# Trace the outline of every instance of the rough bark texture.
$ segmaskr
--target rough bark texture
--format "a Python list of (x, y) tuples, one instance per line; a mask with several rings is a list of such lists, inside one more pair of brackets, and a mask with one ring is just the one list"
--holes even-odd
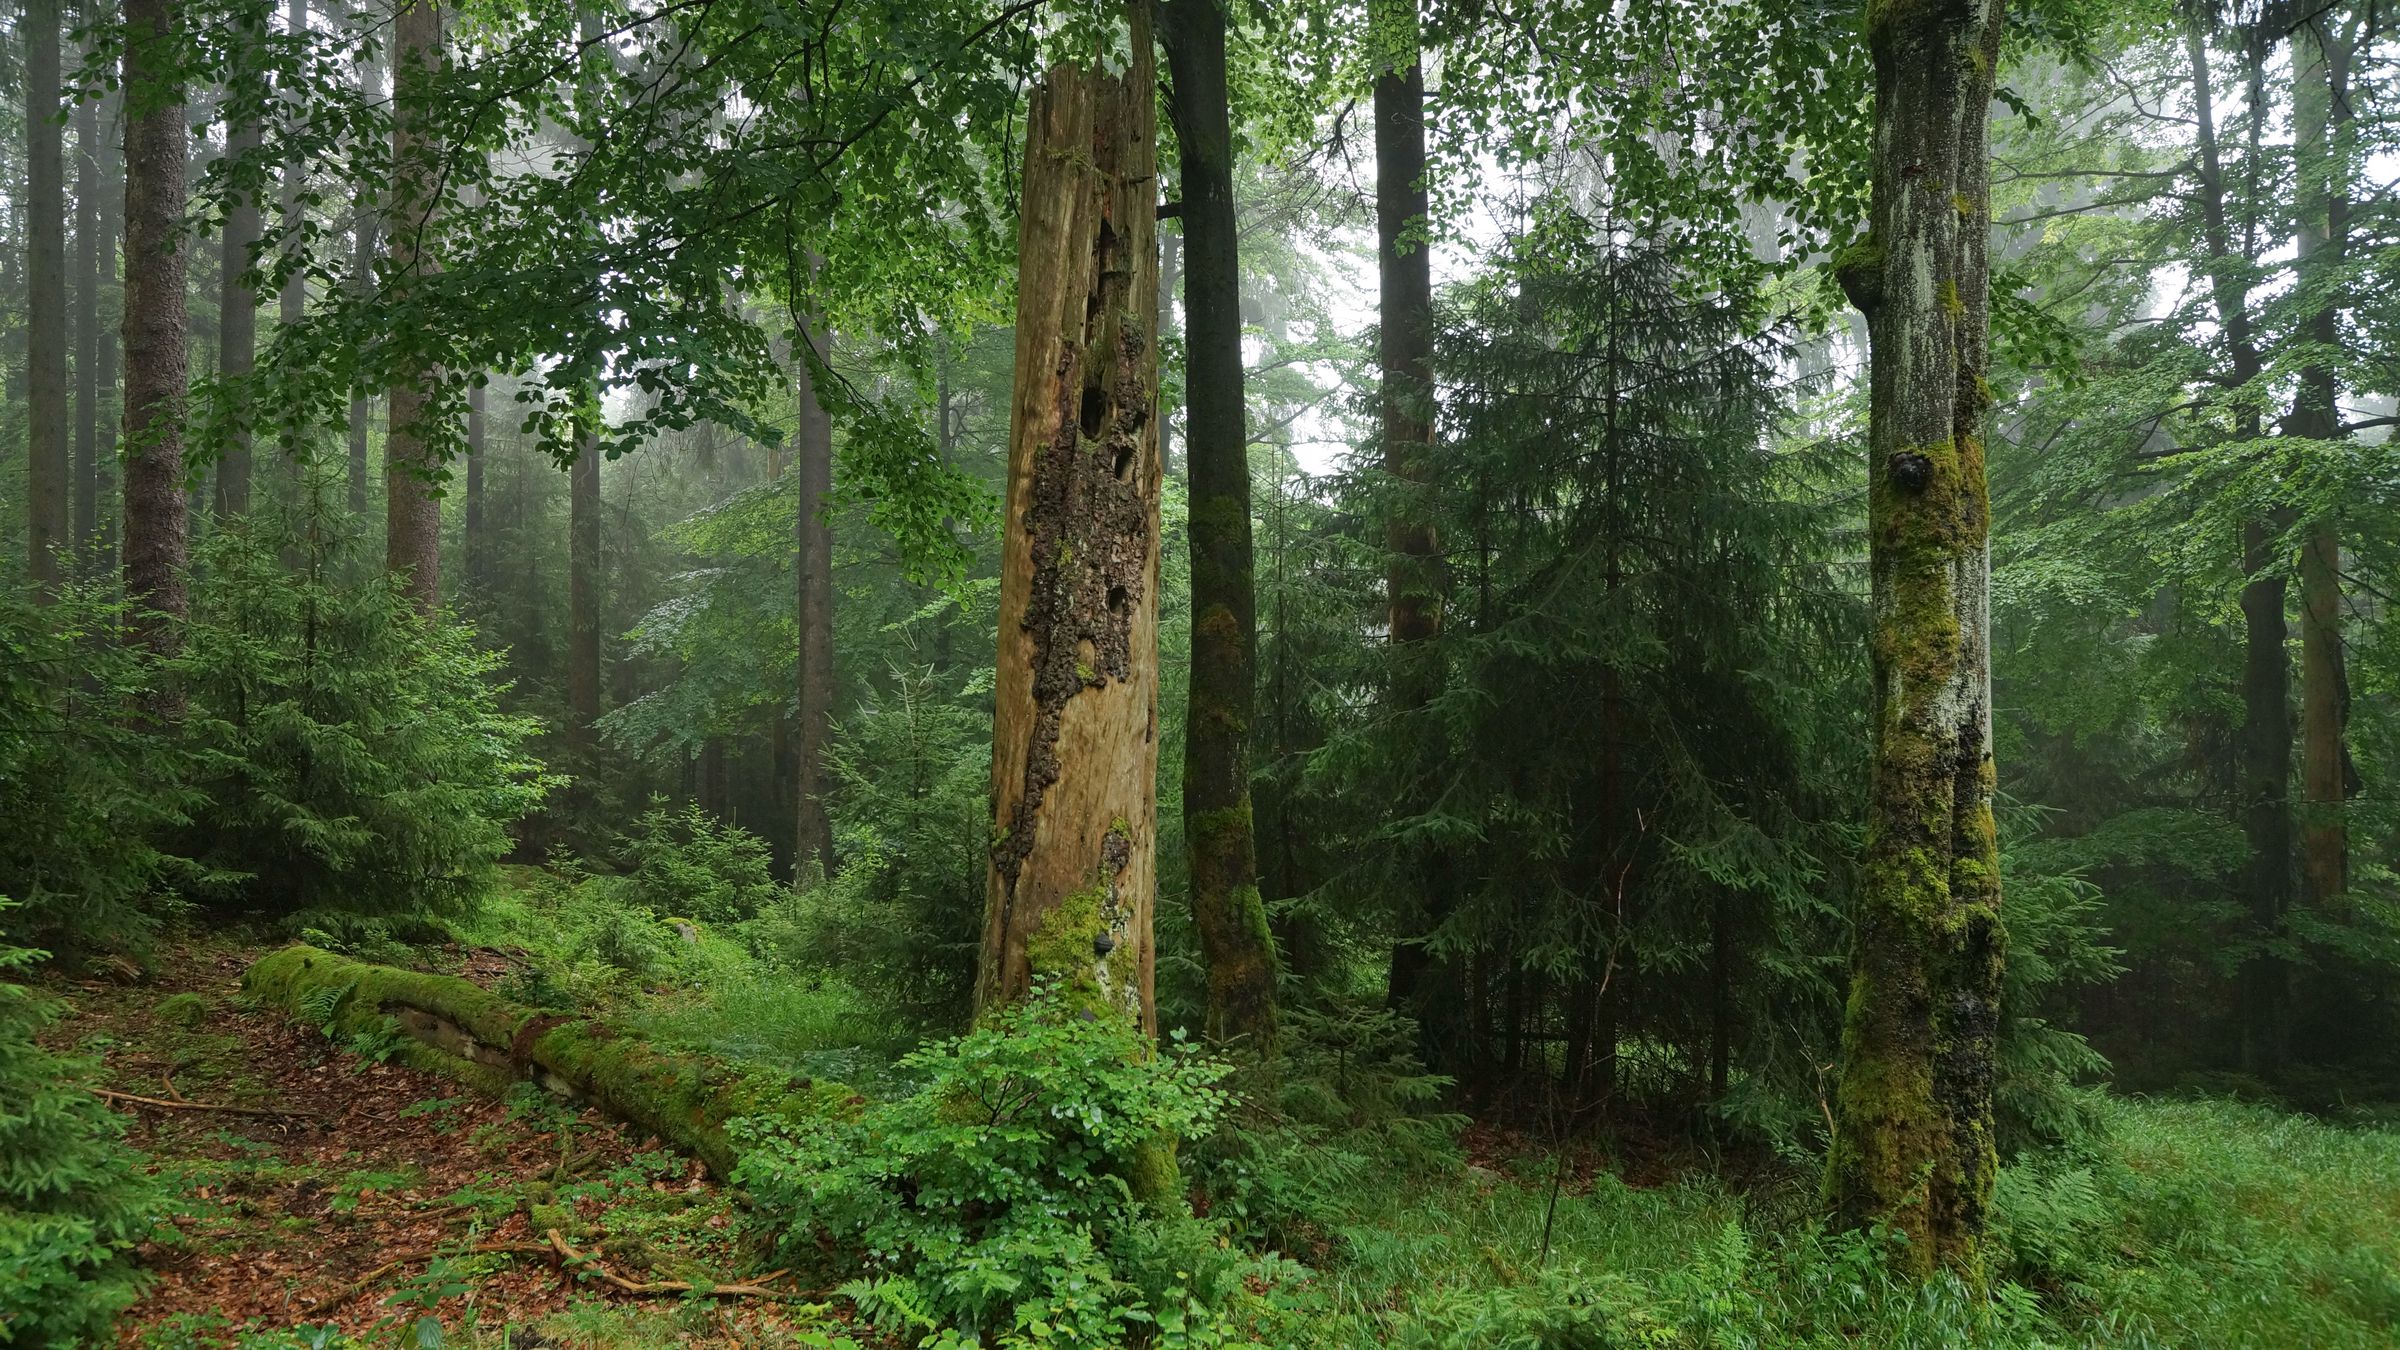
[[(1388, 632), (1395, 649), (1396, 674), (1391, 696), (1396, 711), (1421, 708), (1434, 692), (1432, 648), (1442, 625), (1439, 540), (1423, 515), (1422, 491), (1432, 455), (1430, 363), (1432, 324), (1424, 85), (1417, 0), (1373, 0), (1368, 9), (1370, 36), (1380, 68), (1373, 92), (1376, 159), (1379, 298), (1379, 414), (1383, 469), (1400, 500), (1388, 529)], [(1457, 1068), (1453, 1052), (1466, 1043), (1464, 973), (1456, 959), (1435, 954), (1422, 939), (1446, 922), (1454, 903), (1444, 859), (1428, 857), (1411, 869), (1421, 880), (1422, 906), (1416, 938), (1398, 943), (1391, 958), (1387, 994), (1390, 1005), (1417, 1018), (1425, 1061), (1443, 1071)], [(1430, 788), (1420, 783), (1399, 809), (1423, 810)]]
[[(393, 59), (395, 97), (393, 141), (395, 183), (388, 214), (389, 256), (395, 285), (431, 260), (422, 256), (422, 240), (432, 221), (437, 149), (423, 130), (428, 85), (441, 63), (441, 15), (433, 0), (405, 0), (394, 18)], [(421, 423), (431, 414), (430, 386), (438, 372), (428, 369), (394, 381), (388, 391), (388, 425), (385, 454), (387, 570), (402, 577), (419, 612), (430, 619), (438, 606), (439, 536), (438, 460)]]
[(1275, 950), (1257, 880), (1248, 752), (1254, 713), (1255, 594), (1251, 502), (1224, 15), (1217, 0), (1166, 0), (1159, 9), (1171, 81), (1169, 107), (1177, 138), (1185, 249), (1186, 373), (1192, 626), (1183, 802), (1194, 920), (1207, 969), (1209, 1035), (1265, 1056), (1276, 1038)]
[(1870, 0), (1866, 21), (1876, 74), (1871, 233), (1835, 259), (1839, 280), (1869, 322), (1872, 367), (1869, 519), (1875, 707), (1869, 817), (1827, 1188), (1837, 1218), (1853, 1225), (1887, 1225), (1908, 1238), (1894, 1258), (1917, 1274), (1948, 1266), (1974, 1279), (1996, 1165), (1993, 1137), (1994, 1050), (2004, 949), (1992, 797), (1988, 607), (1988, 512), (1982, 432), (1988, 406), (1988, 107), (2002, 24), (2002, 0)]
[(65, 218), (62, 131), (59, 124), (62, 15), (59, 0), (26, 0), (20, 19), (25, 40), (25, 120), (27, 139), (27, 313), (28, 545), (31, 576), (40, 595), (52, 595), (62, 579), (72, 537), (70, 532), (68, 354)]
[[(126, 47), (123, 71), (126, 100), (125, 240), (127, 272), (124, 299), (124, 588), (129, 607), (127, 641), (163, 658), (179, 652), (188, 603), (184, 570), (188, 555), (188, 523), (182, 487), (182, 428), (188, 379), (185, 240), (182, 232), (188, 151), (174, 42), (173, 0), (125, 0)], [(182, 702), (164, 686), (148, 701), (147, 714), (162, 721), (180, 716)]]
[(597, 1021), (556, 1017), (510, 1001), (467, 980), (363, 963), (301, 944), (270, 954), (245, 971), (243, 986), (249, 994), (296, 1017), (330, 1015), (326, 1030), (352, 1034), (405, 1033), (402, 1058), (413, 1067), (440, 1073), (495, 1096), (526, 1080), (558, 1095), (591, 1103), (702, 1160), (719, 1180), (729, 1179), (738, 1158), (724, 1127), (743, 1117), (778, 1117), (796, 1124), (845, 1116), (861, 1101), (848, 1088), (690, 1054), (664, 1054)]
[(99, 199), (103, 191), (97, 101), (79, 101), (74, 114), (76, 150), (74, 361), (75, 399), (71, 495), (71, 536), (78, 557), (92, 549), (98, 527), (99, 363), (103, 339), (100, 329), (100, 240)]
[(1001, 585), (987, 918), (975, 1000), (982, 1010), (1021, 996), (1038, 980), (1054, 980), (1069, 1001), (1155, 1027), (1153, 938), (1160, 470), (1156, 429), (1156, 215), (1155, 79), (1146, 5), (1132, 4), (1132, 63), (1123, 78), (1065, 65), (1052, 69), (1031, 97), (1021, 211), (1015, 372)]
[(87, 487), (96, 521), (95, 554), (103, 563), (115, 552), (118, 514), (107, 506), (117, 475), (117, 448), (119, 441), (119, 379), (121, 363), (122, 294), (118, 289), (118, 260), (122, 248), (123, 174), (125, 159), (123, 145), (122, 94), (112, 92), (104, 101), (101, 124), (119, 139), (94, 151), (100, 161), (97, 209), (98, 269), (93, 284), (101, 312), (96, 326), (100, 331), (95, 367), (98, 393), (97, 442)]
[(592, 727), (601, 714), (602, 692), (600, 599), (601, 593), (601, 452), (596, 434), (582, 437), (570, 469), (569, 626), (567, 684), (571, 738), (588, 748)]
[[(257, 299), (244, 277), (262, 235), (262, 214), (257, 200), (245, 193), (238, 193), (228, 201), (220, 241), (220, 283), (218, 325), (218, 372), (228, 383), (249, 376), (256, 366)], [(235, 410), (232, 432), (216, 466), (213, 503), (218, 517), (238, 517), (250, 514), (253, 483), (251, 417), (247, 406)], [(229, 130), (227, 158), (256, 154), (261, 138), (256, 123), (242, 122)]]
[[(2300, 291), (2314, 300), (2296, 337), (2310, 348), (2285, 428), (2288, 435), (2329, 443), (2342, 439), (2336, 360), (2342, 340), (2337, 279), (2346, 249), (2348, 204), (2349, 43), (2336, 29), (2342, 20), (2320, 11), (2293, 34), (2295, 168), (2298, 221), (2295, 268)], [(2347, 889), (2346, 754), (2347, 685), (2342, 648), (2338, 521), (2327, 507), (2305, 523), (2299, 558), (2301, 662), (2301, 764), (2300, 877), (2303, 902), (2320, 909), (2333, 905)]]
[[(834, 692), (832, 542), (828, 508), (831, 493), (833, 452), (831, 420), (817, 397), (813, 370), (806, 358), (794, 360), (796, 429), (793, 468), (795, 479), (794, 551), (798, 637), (796, 726), (793, 738), (797, 865), (803, 872), (812, 862), (828, 877), (835, 867), (833, 835), (826, 802), (830, 783), (826, 760), (831, 734)], [(831, 354), (806, 324), (796, 336), (815, 350), (820, 361)]]

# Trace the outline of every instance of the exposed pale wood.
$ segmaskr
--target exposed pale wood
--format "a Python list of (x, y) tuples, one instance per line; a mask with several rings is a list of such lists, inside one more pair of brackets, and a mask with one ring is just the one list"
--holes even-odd
[[(1000, 613), (987, 924), (977, 990), (979, 1008), (1016, 998), (1044, 975), (1086, 987), (1152, 1029), (1160, 465), (1156, 413), (1156, 281), (1155, 80), (1146, 5), (1132, 5), (1131, 66), (1121, 77), (1067, 65), (1052, 69), (1031, 99), (1020, 224), (1020, 281)], [(1036, 970), (1033, 949), (1064, 908), (1079, 900), (1096, 911), (1070, 941), (1049, 943), (1060, 969)]]

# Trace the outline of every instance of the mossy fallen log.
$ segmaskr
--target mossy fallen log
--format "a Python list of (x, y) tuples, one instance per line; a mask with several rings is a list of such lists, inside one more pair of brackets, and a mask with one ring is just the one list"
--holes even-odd
[(410, 1066), (441, 1073), (488, 1094), (501, 1095), (518, 1082), (532, 1081), (560, 1095), (582, 1100), (697, 1157), (721, 1180), (729, 1177), (737, 1159), (725, 1126), (742, 1117), (774, 1117), (798, 1124), (850, 1115), (860, 1102), (847, 1088), (701, 1055), (665, 1053), (594, 1020), (545, 1014), (462, 979), (360, 962), (311, 946), (295, 945), (259, 959), (244, 975), (245, 990), (262, 1002), (340, 1035), (401, 1032), (399, 1059)]

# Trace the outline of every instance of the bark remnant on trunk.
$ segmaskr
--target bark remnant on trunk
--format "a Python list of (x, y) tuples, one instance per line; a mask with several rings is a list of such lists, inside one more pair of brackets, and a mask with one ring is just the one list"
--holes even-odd
[(1157, 440), (1155, 77), (1146, 4), (1132, 3), (1131, 66), (1121, 78), (1072, 64), (1052, 68), (1031, 98), (1020, 223), (1019, 294), (1000, 609), (987, 918), (975, 998), (979, 1011), (1016, 999), (1045, 979), (1087, 1011), (1132, 1017), (1153, 1034), (1160, 469)]
[(1988, 389), (1988, 112), (2003, 20), (2003, 0), (1869, 0), (1867, 27), (1876, 75), (1870, 233), (1835, 258), (1837, 277), (1870, 324), (1871, 371), (1869, 540), (1872, 578), (1873, 754), (1867, 836), (1827, 1187), (1837, 1219), (1856, 1226), (1885, 1225), (1908, 1238), (1894, 1258), (1917, 1275), (1947, 1267), (1975, 1280), (1997, 1161), (1993, 1136), (1994, 1056), (2004, 950), (1993, 798), (1989, 648), (1989, 516), (1983, 445)]

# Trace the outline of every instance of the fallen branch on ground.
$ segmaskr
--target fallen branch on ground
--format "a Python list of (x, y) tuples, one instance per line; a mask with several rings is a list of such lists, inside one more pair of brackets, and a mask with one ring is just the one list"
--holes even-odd
[(621, 1292), (633, 1295), (684, 1294), (698, 1293), (705, 1296), (754, 1297), (789, 1299), (799, 1295), (765, 1288), (762, 1280), (775, 1279), (786, 1273), (780, 1270), (762, 1278), (761, 1282), (710, 1284), (696, 1284), (680, 1280), (636, 1281), (621, 1275), (601, 1264), (596, 1254), (580, 1252), (572, 1246), (558, 1229), (552, 1228), (545, 1233), (552, 1247), (572, 1271), (587, 1271)]
[(275, 1118), (305, 1118), (321, 1120), (330, 1118), (323, 1113), (292, 1108), (263, 1108), (156, 1098), (94, 1087), (91, 1092), (104, 1100), (129, 1103), (156, 1109), (205, 1111)]

